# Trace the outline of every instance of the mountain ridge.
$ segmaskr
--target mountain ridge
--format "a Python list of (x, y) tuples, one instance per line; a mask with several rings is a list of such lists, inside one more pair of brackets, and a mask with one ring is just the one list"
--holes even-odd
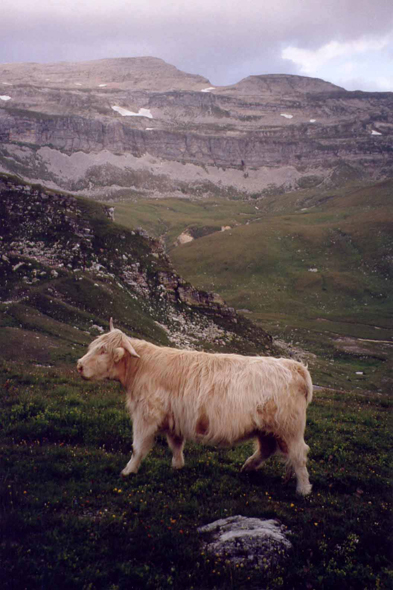
[[(127, 69), (128, 78), (133, 82), (132, 74), (139, 73), (145, 75), (141, 82), (149, 78), (149, 73), (154, 80), (154, 75), (158, 70), (161, 76), (166, 73), (169, 77), (170, 73), (179, 80), (199, 82), (203, 84), (209, 84), (213, 90), (235, 89), (239, 85), (245, 82), (264, 82), (285, 80), (297, 82), (300, 88), (295, 90), (300, 91), (302, 86), (308, 87), (309, 91), (321, 91), (325, 89), (345, 91), (343, 88), (319, 78), (289, 74), (265, 74), (249, 75), (233, 84), (221, 85), (214, 85), (205, 77), (198, 74), (191, 74), (182, 70), (160, 58), (149, 56), (134, 57), (106, 58), (97, 60), (66, 62), (66, 61), (42, 63), (36, 62), (27, 62), (0, 64), (0, 74), (4, 79), (7, 75), (22, 84), (26, 83), (25, 76), (30, 76), (31, 80), (36, 80), (38, 84), (45, 81), (51, 83), (51, 77), (42, 80), (40, 76), (81, 76), (85, 71), (89, 77), (104, 75), (108, 76), (119, 83), (127, 80), (124, 69)], [(157, 87), (156, 91), (161, 92), (165, 90), (161, 85), (161, 88)], [(123, 80), (115, 79), (123, 74)]]

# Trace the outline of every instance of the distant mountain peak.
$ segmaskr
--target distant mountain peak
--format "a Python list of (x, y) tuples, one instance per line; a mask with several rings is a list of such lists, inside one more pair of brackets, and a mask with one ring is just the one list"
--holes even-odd
[(172, 65), (159, 58), (148, 56), (137, 57), (107, 58), (98, 60), (79, 62), (63, 62), (42, 64), (30, 63), (0, 64), (0, 81), (9, 80), (14, 84), (27, 84), (51, 87), (58, 87), (81, 86), (85, 88), (107, 87), (162, 92), (174, 90), (198, 90), (211, 84), (205, 77), (184, 72)]
[(343, 88), (321, 79), (303, 76), (286, 74), (264, 74), (262, 75), (252, 75), (245, 78), (239, 82), (226, 88), (226, 90), (235, 90), (241, 94), (266, 93), (270, 94), (281, 93), (289, 94), (306, 93), (339, 92), (347, 92)]

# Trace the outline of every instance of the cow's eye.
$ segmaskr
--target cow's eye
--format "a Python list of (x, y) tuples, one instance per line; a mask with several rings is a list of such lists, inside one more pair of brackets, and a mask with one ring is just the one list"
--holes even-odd
[(106, 352), (106, 349), (101, 349), (100, 353), (101, 355), (106, 354), (107, 350)]

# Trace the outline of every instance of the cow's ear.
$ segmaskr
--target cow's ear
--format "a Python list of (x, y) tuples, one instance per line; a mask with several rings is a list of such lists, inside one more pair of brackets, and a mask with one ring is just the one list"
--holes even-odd
[(125, 350), (132, 356), (138, 358), (140, 358), (140, 355), (136, 352), (134, 348), (130, 342), (128, 338), (124, 338), (122, 344)]
[(114, 350), (114, 362), (117, 363), (122, 359), (125, 354), (125, 350), (123, 347), (119, 347)]

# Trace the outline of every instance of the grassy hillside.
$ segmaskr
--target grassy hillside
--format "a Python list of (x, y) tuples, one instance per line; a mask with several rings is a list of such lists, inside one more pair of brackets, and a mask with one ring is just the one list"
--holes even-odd
[(172, 250), (171, 257), (177, 267), (202, 285), (214, 287), (232, 303), (246, 307), (255, 312), (268, 311), (294, 312), (303, 310), (308, 317), (340, 312), (355, 314), (367, 306), (384, 315), (388, 307), (387, 299), (391, 289), (393, 245), (393, 182), (380, 184), (368, 190), (361, 189), (343, 194), (327, 197), (322, 204), (306, 207), (300, 202), (297, 211), (290, 213), (265, 213), (252, 223), (236, 227), (229, 231), (214, 233)]
[[(186, 468), (177, 472), (170, 468), (170, 453), (163, 438), (159, 440), (136, 476), (122, 481), (118, 474), (129, 458), (132, 440), (131, 428), (118, 385), (85, 383), (67, 369), (29, 368), (3, 363), (0, 372), (0, 450), (2, 473), (0, 489), (0, 509), (2, 540), (0, 546), (0, 574), (4, 590), (19, 588), (40, 589), (178, 589), (270, 589), (289, 588), (386, 590), (390, 587), (389, 552), (392, 530), (390, 525), (391, 423), (389, 416), (390, 402), (380, 395), (347, 393), (317, 392), (309, 409), (306, 439), (311, 448), (309, 465), (313, 492), (308, 498), (296, 497), (294, 479), (285, 487), (282, 482), (283, 466), (272, 459), (256, 474), (239, 474), (239, 468), (251, 450), (248, 444), (227, 451), (186, 445)], [(277, 518), (289, 529), (293, 548), (287, 562), (269, 568), (237, 567), (205, 553), (196, 528), (211, 521), (237, 514), (252, 517)]]
[[(384, 318), (392, 313), (388, 298), (391, 291), (393, 244), (393, 180), (366, 187), (348, 187), (339, 192), (305, 192), (248, 201), (219, 200), (215, 201), (194, 201), (168, 200), (116, 204), (116, 216), (126, 226), (141, 225), (154, 235), (162, 235), (166, 241), (172, 260), (182, 274), (202, 287), (217, 290), (232, 304), (238, 308), (245, 307), (255, 313), (282, 313), (302, 317), (315, 318), (342, 313), (353, 316), (369, 311)], [(173, 241), (185, 230), (189, 230), (197, 239), (178, 248), (173, 248)], [(232, 228), (227, 231), (219, 231), (224, 226)]]

